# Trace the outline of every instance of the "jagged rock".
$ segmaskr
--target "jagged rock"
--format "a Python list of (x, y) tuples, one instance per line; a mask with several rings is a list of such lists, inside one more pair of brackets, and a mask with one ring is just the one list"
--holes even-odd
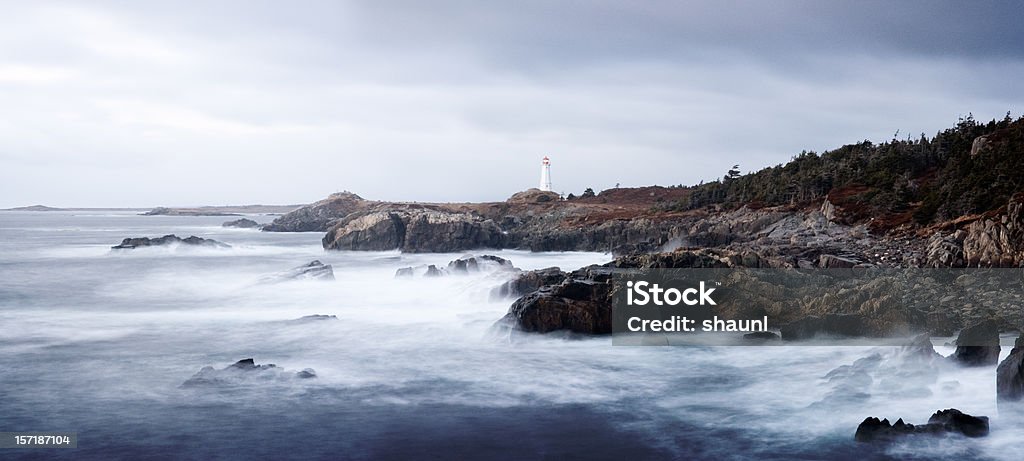
[(1009, 200), (1004, 213), (1000, 216), (980, 219), (970, 223), (965, 230), (966, 234), (963, 241), (963, 251), (966, 264), (970, 267), (1018, 267), (1024, 264), (1024, 194), (1017, 194)]
[(180, 244), (194, 246), (200, 246), (218, 248), (229, 248), (229, 245), (210, 239), (206, 239), (194, 236), (191, 236), (183, 239), (173, 234), (169, 234), (162, 237), (154, 238), (143, 237), (141, 238), (126, 238), (118, 245), (110, 247), (113, 249), (133, 249), (141, 247), (158, 246)]
[(395, 278), (406, 277), (412, 277), (414, 274), (414, 267), (405, 267), (404, 268), (400, 268), (396, 271)]
[(511, 261), (497, 256), (489, 255), (481, 255), (479, 256), (467, 255), (449, 262), (447, 266), (449, 273), (471, 273), (483, 271), (511, 271), (515, 269)]
[(253, 220), (245, 218), (240, 219), (226, 222), (222, 224), (222, 227), (229, 228), (256, 228), (261, 227), (259, 223)]
[(527, 271), (520, 274), (515, 278), (506, 282), (492, 290), (491, 297), (493, 299), (513, 297), (518, 297), (536, 291), (543, 286), (550, 285), (556, 285), (562, 282), (566, 278), (568, 274), (562, 271), (557, 267), (549, 267), (549, 268)]
[(923, 333), (911, 339), (909, 343), (901, 347), (900, 352), (900, 356), (905, 360), (916, 360), (930, 362), (942, 358), (941, 354), (935, 351), (934, 346), (931, 341), (929, 333)]
[(545, 333), (560, 330), (586, 334), (610, 334), (612, 330), (611, 285), (611, 269), (596, 266), (591, 266), (574, 272), (558, 285), (551, 285), (519, 298), (510, 308), (508, 313), (498, 324), (507, 325), (518, 331)]
[(974, 416), (963, 413), (956, 409), (939, 410), (931, 416), (925, 425), (915, 425), (905, 423), (902, 418), (897, 420), (895, 424), (891, 424), (887, 419), (880, 420), (874, 417), (867, 417), (858, 427), (855, 434), (855, 441), (870, 443), (876, 442), (885, 443), (894, 442), (911, 435), (934, 435), (959, 434), (968, 437), (983, 437), (989, 435), (989, 422), (986, 416)]
[(429, 265), (424, 276), (427, 277), (439, 277), (445, 275), (443, 272), (434, 265)]
[(867, 336), (868, 331), (863, 316), (856, 314), (828, 314), (823, 317), (813, 316), (808, 316), (780, 327), (781, 338), (786, 341), (811, 339), (818, 335), (831, 336), (854, 337)]
[(261, 281), (267, 283), (271, 283), (292, 280), (335, 280), (332, 265), (326, 265), (317, 259), (309, 263), (270, 276), (264, 277)]
[(1021, 333), (1016, 340), (1015, 345), (1006, 359), (1005, 359), (997, 366), (997, 400), (1000, 405), (1011, 402), (1020, 403), (1024, 398), (1024, 333)]
[(957, 348), (950, 358), (957, 363), (966, 366), (984, 366), (995, 365), (998, 361), (1000, 351), (999, 340), (999, 325), (997, 321), (989, 319), (972, 325), (962, 330), (959, 334), (956, 341)]
[(184, 388), (235, 385), (263, 381), (273, 381), (293, 379), (307, 379), (316, 377), (315, 371), (308, 368), (296, 373), (289, 373), (274, 364), (266, 364), (262, 365), (256, 364), (252, 358), (246, 358), (220, 370), (215, 369), (211, 366), (204, 367), (181, 385)]
[(261, 230), (275, 232), (308, 232), (312, 231), (325, 232), (337, 221), (357, 211), (363, 210), (369, 207), (371, 203), (350, 192), (334, 193), (325, 199), (290, 212), (263, 226)]
[(964, 230), (959, 230), (947, 235), (937, 232), (930, 237), (927, 244), (925, 260), (925, 266), (935, 268), (942, 268), (963, 267), (965, 264), (963, 246), (964, 239), (967, 234)]

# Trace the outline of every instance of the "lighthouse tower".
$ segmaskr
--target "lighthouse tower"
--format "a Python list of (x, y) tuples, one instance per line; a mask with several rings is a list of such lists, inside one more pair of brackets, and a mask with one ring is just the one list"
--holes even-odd
[(552, 191), (552, 187), (550, 173), (550, 162), (549, 157), (545, 156), (542, 161), (542, 168), (540, 184), (540, 190), (545, 191)]

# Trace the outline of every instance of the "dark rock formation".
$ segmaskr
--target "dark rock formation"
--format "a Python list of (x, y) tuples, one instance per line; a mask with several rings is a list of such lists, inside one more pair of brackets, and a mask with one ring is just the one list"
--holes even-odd
[(517, 271), (510, 261), (503, 258), (491, 255), (466, 255), (458, 259), (450, 261), (445, 268), (433, 264), (399, 268), (396, 272), (395, 277), (410, 277), (417, 275), (428, 277), (435, 277), (451, 275), (466, 275), (472, 273), (484, 273)]
[(498, 323), (512, 326), (515, 330), (542, 333), (560, 330), (586, 334), (610, 334), (612, 329), (612, 297), (611, 269), (598, 266), (590, 266), (569, 274), (566, 279), (557, 285), (546, 286), (517, 300), (510, 308), (508, 314)]
[(320, 260), (315, 260), (307, 264), (300, 266), (272, 275), (263, 278), (261, 281), (267, 283), (272, 283), (293, 280), (335, 280), (332, 266), (323, 264)]
[(489, 255), (481, 255), (479, 256), (467, 255), (449, 262), (447, 266), (448, 272), (453, 274), (482, 272), (503, 271), (512, 271), (516, 269), (509, 260), (497, 256)]
[(118, 245), (111, 247), (113, 249), (132, 249), (140, 247), (158, 246), (178, 244), (197, 246), (220, 248), (229, 248), (229, 245), (210, 239), (206, 239), (194, 236), (191, 236), (183, 239), (173, 234), (169, 234), (162, 237), (154, 238), (143, 237), (141, 238), (126, 238)]
[(950, 357), (955, 362), (965, 366), (988, 366), (997, 364), (1000, 352), (999, 339), (999, 324), (994, 320), (984, 320), (962, 330), (956, 340), (957, 349)]
[(963, 413), (956, 409), (939, 410), (931, 416), (925, 425), (916, 425), (904, 423), (902, 419), (897, 420), (895, 424), (891, 424), (887, 419), (880, 420), (874, 417), (867, 417), (858, 427), (855, 434), (855, 440), (859, 442), (878, 443), (885, 443), (897, 441), (912, 435), (935, 435), (958, 434), (969, 437), (983, 437), (989, 434), (989, 422), (986, 416), (974, 416)]
[(239, 361), (223, 369), (219, 370), (207, 365), (183, 383), (181, 387), (201, 387), (231, 385), (235, 385), (253, 382), (295, 379), (307, 379), (316, 377), (315, 371), (307, 368), (296, 373), (289, 373), (273, 364), (257, 365), (251, 357)]
[(997, 368), (997, 400), (1000, 405), (1013, 402), (1019, 404), (1024, 398), (1024, 333), (1021, 333), (1015, 342), (1015, 346), (1011, 351), (1008, 357), (1001, 362)]
[(566, 273), (562, 271), (557, 267), (549, 267), (549, 268), (527, 271), (520, 274), (515, 278), (499, 286), (492, 290), (491, 295), (491, 299), (518, 297), (539, 290), (542, 286), (559, 284), (567, 277)]
[(371, 202), (364, 200), (356, 194), (345, 192), (333, 194), (325, 199), (289, 212), (270, 223), (263, 226), (261, 230), (275, 232), (308, 232), (312, 231), (325, 232), (337, 221), (353, 213), (367, 208)]
[(242, 218), (237, 220), (232, 221), (228, 221), (222, 224), (222, 227), (231, 228), (242, 228), (251, 229), (260, 227), (259, 223), (253, 220), (246, 218)]

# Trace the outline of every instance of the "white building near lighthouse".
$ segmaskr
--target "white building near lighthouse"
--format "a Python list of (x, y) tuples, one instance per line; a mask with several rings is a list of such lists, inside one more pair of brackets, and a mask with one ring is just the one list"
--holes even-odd
[(552, 191), (552, 186), (550, 174), (550, 162), (549, 157), (545, 156), (542, 161), (542, 170), (541, 174), (540, 187), (539, 187), (541, 191)]

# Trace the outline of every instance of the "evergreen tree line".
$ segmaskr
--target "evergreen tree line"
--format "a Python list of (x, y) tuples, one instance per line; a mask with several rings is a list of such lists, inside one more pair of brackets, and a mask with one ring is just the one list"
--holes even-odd
[[(787, 163), (744, 175), (739, 174), (738, 166), (733, 166), (722, 179), (694, 186), (689, 197), (668, 207), (672, 209), (692, 209), (716, 205), (727, 207), (753, 206), (804, 205), (819, 200), (832, 193), (873, 213), (913, 213), (913, 220), (920, 224), (955, 218), (964, 214), (985, 212), (1003, 206), (1011, 195), (1024, 189), (1024, 117), (1013, 120), (1008, 112), (1005, 118), (979, 124), (971, 115), (961, 118), (955, 126), (928, 138), (923, 134), (917, 139), (892, 140), (881, 144), (865, 141), (822, 153), (803, 151)], [(971, 157), (972, 143), (981, 136), (986, 136), (985, 148)]]

